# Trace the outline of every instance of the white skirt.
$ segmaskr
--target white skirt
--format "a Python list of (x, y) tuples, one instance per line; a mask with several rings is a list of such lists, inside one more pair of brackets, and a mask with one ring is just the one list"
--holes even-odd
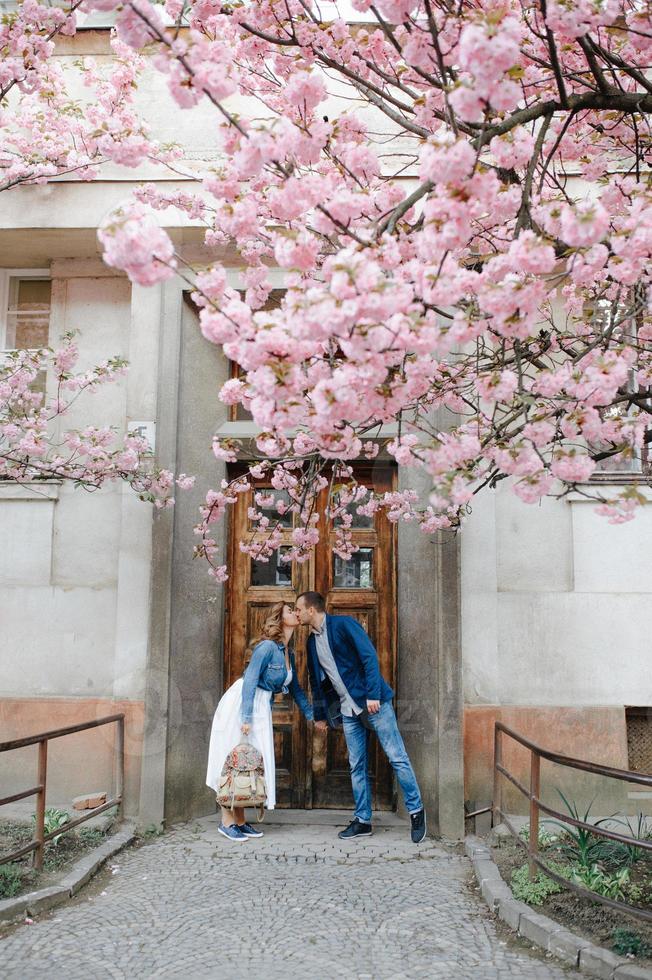
[(254, 696), (252, 723), (249, 736), (245, 737), (241, 731), (241, 712), (243, 679), (239, 678), (229, 687), (220, 700), (213, 719), (210, 742), (206, 780), (206, 784), (217, 793), (219, 778), (228, 753), (238, 744), (246, 738), (261, 752), (263, 758), (267, 793), (266, 809), (275, 809), (275, 760), (271, 704), (272, 692), (257, 687)]

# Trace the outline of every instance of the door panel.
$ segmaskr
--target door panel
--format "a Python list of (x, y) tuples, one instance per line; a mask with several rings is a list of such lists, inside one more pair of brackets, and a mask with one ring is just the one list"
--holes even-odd
[[(340, 561), (332, 552), (333, 537), (322, 518), (321, 539), (310, 561), (288, 568), (274, 559), (268, 563), (254, 562), (240, 551), (237, 542), (249, 532), (247, 513), (253, 493), (241, 494), (231, 513), (229, 552), (231, 575), (228, 583), (225, 643), (225, 682), (229, 685), (242, 675), (250, 656), (249, 641), (258, 634), (269, 606), (280, 599), (292, 602), (300, 592), (314, 588), (326, 597), (328, 613), (354, 616), (367, 631), (378, 652), (381, 672), (393, 688), (396, 680), (396, 612), (395, 529), (382, 514), (369, 519), (355, 514), (352, 535), (360, 549), (349, 563)], [(308, 726), (289, 695), (277, 695), (272, 706), (276, 755), (277, 805), (281, 807), (320, 807), (349, 808), (353, 801), (345, 740), (341, 731), (322, 735)], [(370, 742), (370, 768), (375, 808), (391, 809), (394, 802), (392, 771), (372, 735)], [(357, 479), (380, 492), (390, 491), (394, 484), (394, 469), (378, 465), (356, 468)], [(306, 630), (295, 631), (295, 646), (298, 678), (305, 691), (309, 691), (305, 652)], [(292, 528), (282, 531), (289, 547)]]
[[(377, 650), (381, 674), (394, 689), (396, 681), (396, 611), (395, 528), (384, 515), (376, 515), (372, 519), (355, 515), (351, 536), (360, 549), (349, 563), (341, 562), (332, 551), (334, 532), (323, 533), (315, 555), (315, 588), (326, 597), (328, 612), (334, 615), (351, 615), (364, 627)], [(313, 761), (313, 806), (350, 807), (352, 796), (347, 754), (343, 731), (330, 731), (319, 741), (315, 738), (313, 759), (317, 755), (318, 765)], [(374, 735), (370, 735), (369, 744), (370, 773), (373, 805), (375, 809), (392, 809), (394, 804), (393, 772)], [(355, 469), (358, 481), (372, 487), (377, 492), (390, 492), (394, 485), (394, 469), (375, 465)]]

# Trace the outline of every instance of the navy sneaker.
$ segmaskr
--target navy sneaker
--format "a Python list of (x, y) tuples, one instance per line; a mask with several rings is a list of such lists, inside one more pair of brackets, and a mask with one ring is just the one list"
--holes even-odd
[(419, 843), (423, 841), (426, 835), (426, 820), (425, 809), (422, 808), (421, 810), (414, 814), (410, 815), (411, 823), (411, 838), (413, 843)]
[(218, 832), (230, 840), (236, 842), (244, 842), (249, 838), (235, 825), (225, 826), (221, 824), (218, 828)]
[(243, 834), (248, 837), (255, 838), (261, 838), (264, 836), (263, 832), (246, 822), (243, 824), (238, 826), (238, 830)]
[(338, 833), (338, 837), (343, 840), (372, 835), (372, 825), (359, 821), (358, 818), (354, 818), (346, 829)]

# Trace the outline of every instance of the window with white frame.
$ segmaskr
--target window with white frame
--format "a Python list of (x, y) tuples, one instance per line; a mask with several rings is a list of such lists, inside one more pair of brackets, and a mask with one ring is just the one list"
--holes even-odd
[[(0, 270), (0, 351), (9, 352), (19, 350), (37, 350), (49, 346), (49, 338), (51, 299), (51, 281), (47, 270), (5, 270)], [(32, 390), (45, 393), (47, 380), (45, 371), (41, 371), (31, 386)]]
[(49, 345), (49, 333), (51, 298), (51, 283), (46, 270), (0, 270), (0, 349), (7, 351), (25, 349), (40, 349)]

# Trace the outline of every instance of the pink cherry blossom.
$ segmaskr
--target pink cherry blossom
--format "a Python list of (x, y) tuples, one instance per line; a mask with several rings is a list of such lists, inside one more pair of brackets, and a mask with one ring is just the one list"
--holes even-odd
[(109, 215), (101, 225), (97, 235), (104, 246), (104, 258), (107, 264), (124, 270), (133, 281), (141, 285), (152, 285), (170, 278), (175, 275), (176, 263), (172, 242), (166, 232), (156, 224), (154, 220), (140, 204), (131, 204)]
[(288, 103), (310, 112), (326, 98), (326, 88), (323, 80), (318, 75), (304, 71), (299, 71), (294, 74), (284, 89), (283, 96)]
[[(88, 8), (117, 11), (113, 57), (74, 66), (52, 56), (58, 34), (74, 35), (74, 17), (62, 9), (28, 0), (2, 24), (0, 190), (57, 179), (94, 181), (105, 165), (170, 167), (171, 181), (141, 184), (128, 203), (105, 218), (99, 233), (106, 261), (141, 285), (157, 284), (178, 273), (192, 289), (201, 331), (239, 370), (218, 392), (223, 404), (244, 406), (258, 431), (245, 450), (256, 455), (247, 476), (224, 476), (201, 505), (196, 548), (218, 582), (227, 574), (212, 528), (257, 480), (271, 485), (269, 510), (250, 505), (256, 540), (242, 542), (243, 552), (265, 562), (288, 537), (276, 527), (280, 513), (292, 513), (290, 561), (306, 562), (321, 530), (331, 534), (337, 554), (349, 559), (355, 548), (351, 512), (418, 525), (425, 534), (462, 525), (474, 495), (504, 479), (522, 501), (532, 503), (580, 484), (610, 521), (629, 520), (642, 502), (635, 488), (615, 500), (603, 499), (594, 469), (601, 458), (644, 468), (652, 413), (646, 393), (652, 381), (652, 199), (647, 178), (646, 137), (650, 96), (645, 84), (652, 52), (645, 10), (622, 0), (549, 0), (545, 8), (484, 0), (456, 7), (405, 0), (354, 1), (365, 24), (290, 3), (280, 12), (266, 0), (237, 5), (167, 0), (163, 8), (146, 0), (88, 0)], [(53, 425), (72, 397), (121, 380), (126, 365), (116, 358), (79, 372), (73, 342), (55, 354), (56, 393), (44, 398), (34, 384), (47, 354), (10, 354), (0, 376), (1, 476), (61, 471), (92, 486), (123, 478), (155, 506), (169, 507), (175, 487), (190, 487), (191, 477), (158, 471), (147, 447), (91, 423), (54, 441)], [(160, 76), (181, 111), (198, 106), (213, 119), (220, 157), (184, 162), (185, 147), (160, 147), (140, 115), (139, 82), (144, 67)], [(422, 470), (428, 488), (357, 496), (354, 461), (374, 459), (382, 448), (402, 467)], [(165, 228), (171, 209), (203, 232), (206, 249), (201, 263), (181, 267)], [(246, 444), (216, 436), (212, 449), (221, 464), (237, 462)], [(239, 289), (228, 286), (225, 264), (237, 265)], [(272, 293), (277, 268), (283, 268), (284, 292)], [(168, 29), (162, 10), (179, 25)]]
[(600, 241), (609, 227), (609, 214), (599, 201), (585, 201), (577, 204), (573, 207), (569, 205), (564, 205), (561, 210), (561, 236), (569, 245), (575, 247), (590, 246)]

